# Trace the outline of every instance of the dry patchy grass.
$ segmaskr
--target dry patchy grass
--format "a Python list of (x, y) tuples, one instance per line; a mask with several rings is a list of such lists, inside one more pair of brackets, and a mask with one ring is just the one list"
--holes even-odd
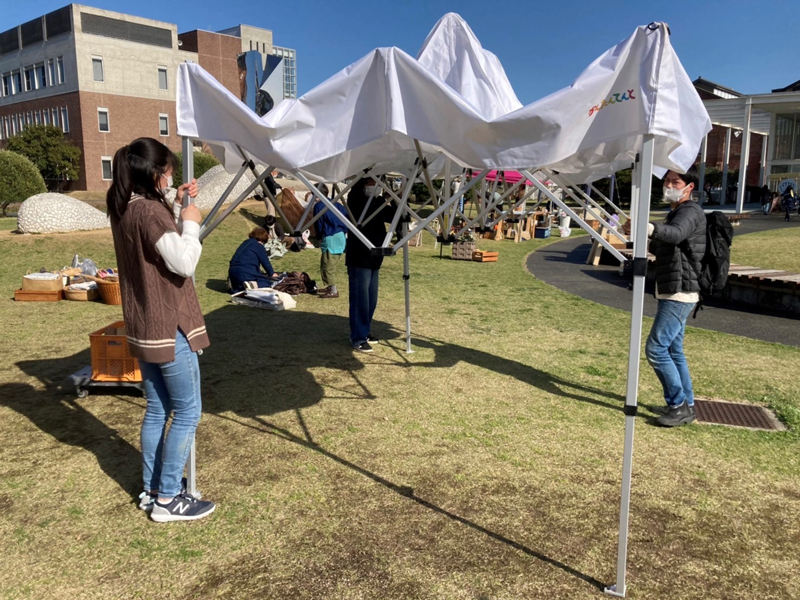
[[(236, 214), (206, 241), (196, 281), (213, 344), (201, 357), (205, 415), (198, 431), (199, 481), (204, 494), (218, 502), (217, 513), (203, 522), (158, 526), (134, 508), (132, 497), (140, 491), (139, 429), (144, 403), (134, 396), (94, 395), (81, 400), (55, 389), (62, 378), (89, 362), (87, 333), (121, 316), (117, 307), (83, 303), (33, 304), (1, 303), (0, 374), (0, 499), (1, 596), (12, 598), (96, 597), (426, 599), (598, 598), (600, 582), (613, 582), (615, 570), (629, 315), (557, 291), (524, 272), (524, 256), (544, 242), (478, 244), (500, 252), (500, 263), (484, 264), (440, 260), (430, 244), (412, 250), (412, 300), (415, 354), (404, 354), (401, 260), (385, 260), (375, 333), (385, 340), (371, 356), (355, 356), (349, 351), (346, 294), (336, 302), (301, 297), (296, 310), (278, 314), (230, 305), (220, 290), (230, 256), (253, 223)], [(797, 349), (690, 328), (685, 343), (699, 394), (772, 405), (792, 427), (785, 433), (771, 434), (695, 425), (672, 431), (652, 427), (645, 409), (637, 420), (629, 572), (630, 598), (787, 598), (799, 596), (800, 504), (799, 382), (788, 367), (800, 358)], [(25, 269), (65, 264), (76, 251), (106, 265), (114, 263), (110, 236), (102, 234), (0, 238), (0, 283), (8, 298)], [(288, 254), (277, 266), (317, 274), (317, 253)], [(660, 386), (643, 360), (640, 399), (645, 405), (659, 402)]]

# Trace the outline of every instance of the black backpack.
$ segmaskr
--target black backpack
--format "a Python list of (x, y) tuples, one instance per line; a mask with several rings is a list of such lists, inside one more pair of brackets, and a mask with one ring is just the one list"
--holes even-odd
[(698, 279), (700, 287), (700, 301), (694, 313), (695, 319), (698, 310), (702, 309), (703, 299), (723, 290), (727, 282), (730, 265), (730, 251), (733, 235), (733, 228), (727, 216), (720, 211), (714, 211), (706, 215), (706, 250), (701, 262), (701, 268)]

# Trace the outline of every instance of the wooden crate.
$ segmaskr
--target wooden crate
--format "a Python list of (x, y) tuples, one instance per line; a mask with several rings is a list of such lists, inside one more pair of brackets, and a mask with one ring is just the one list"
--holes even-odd
[(19, 289), (14, 292), (14, 297), (15, 301), (46, 302), (55, 302), (60, 301), (63, 297), (63, 289), (47, 291), (48, 290), (27, 290)]
[(499, 253), (496, 251), (483, 251), (477, 250), (472, 253), (472, 260), (476, 262), (498, 262)]

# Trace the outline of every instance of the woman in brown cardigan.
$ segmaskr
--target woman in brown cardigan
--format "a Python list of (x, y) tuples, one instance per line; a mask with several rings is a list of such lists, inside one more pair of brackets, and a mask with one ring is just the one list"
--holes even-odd
[[(165, 146), (152, 138), (140, 138), (117, 151), (113, 163), (113, 181), (106, 197), (119, 269), (123, 312), (130, 352), (138, 359), (144, 382), (147, 404), (141, 431), (144, 488), (139, 505), (156, 522), (200, 519), (214, 512), (215, 504), (195, 498), (186, 492), (182, 477), (201, 412), (200, 377), (197, 352), (209, 344), (203, 317), (197, 298), (192, 277), (201, 252), (199, 237), (200, 212), (194, 205), (182, 206), (187, 193), (194, 198), (197, 192), (196, 182), (180, 185), (174, 202), (167, 201), (177, 157)], [(170, 415), (174, 418), (168, 430), (167, 425)]]

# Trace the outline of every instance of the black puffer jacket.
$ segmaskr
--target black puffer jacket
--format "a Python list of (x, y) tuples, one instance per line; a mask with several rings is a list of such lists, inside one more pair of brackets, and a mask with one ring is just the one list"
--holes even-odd
[(667, 215), (664, 223), (654, 224), (654, 230), (651, 237), (650, 250), (656, 257), (656, 281), (658, 293), (662, 295), (678, 293), (699, 292), (698, 274), (701, 270), (701, 261), (704, 255), (706, 246), (706, 219), (702, 208), (693, 201), (684, 201)]

